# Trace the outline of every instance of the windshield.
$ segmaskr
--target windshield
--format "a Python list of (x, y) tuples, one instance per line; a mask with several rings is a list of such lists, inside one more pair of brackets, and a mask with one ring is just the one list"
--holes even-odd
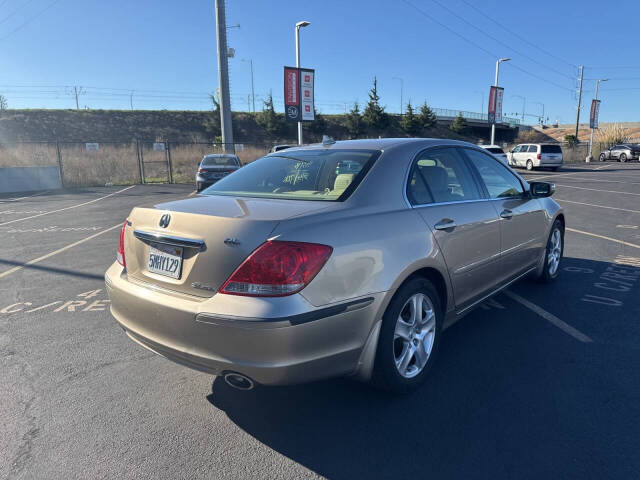
[(558, 145), (541, 145), (541, 153), (562, 153), (562, 148)]
[(496, 147), (493, 147), (485, 149), (494, 154), (504, 154), (504, 151), (500, 148)]
[(380, 152), (371, 150), (303, 150), (293, 151), (289, 150), (280, 154), (275, 154), (263, 157), (242, 168), (231, 176), (226, 177), (202, 192), (208, 195), (228, 195), (249, 197), (278, 198), (301, 200), (320, 200), (341, 201), (347, 198), (360, 182), (377, 157)]
[(221, 166), (238, 166), (239, 164), (237, 157), (233, 156), (207, 156), (202, 159), (201, 165), (202, 167)]

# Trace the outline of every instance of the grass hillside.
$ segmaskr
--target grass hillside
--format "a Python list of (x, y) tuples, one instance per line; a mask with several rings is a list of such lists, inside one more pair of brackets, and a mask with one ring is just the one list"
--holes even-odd
[[(178, 142), (213, 142), (219, 134), (219, 121), (213, 111), (188, 111), (68, 110), (29, 109), (25, 110), (8, 110), (0, 112), (0, 142), (48, 141), (73, 142), (130, 142), (135, 139), (150, 141), (163, 139)], [(280, 125), (273, 133), (267, 133), (258, 122), (258, 114), (233, 112), (234, 142), (261, 145), (293, 142), (297, 135), (295, 123), (284, 123), (279, 113)], [(319, 141), (325, 133), (336, 139), (346, 139), (350, 136), (344, 125), (344, 115), (322, 115), (314, 122), (305, 124), (305, 141)], [(389, 126), (383, 132), (363, 131), (360, 137), (404, 137), (408, 135), (400, 128), (399, 116), (390, 116)], [(476, 137), (457, 134), (445, 126), (437, 125), (432, 128), (423, 131), (421, 136), (477, 141)]]
[[(573, 125), (561, 125), (557, 128), (550, 127), (543, 129), (536, 127), (535, 130), (540, 132), (551, 139), (547, 141), (557, 141), (561, 142), (565, 141), (565, 135), (575, 135), (575, 124)], [(628, 123), (620, 123), (619, 125), (625, 129), (625, 130), (632, 139), (640, 139), (640, 123), (634, 122)], [(591, 130), (588, 128), (588, 124), (579, 124), (578, 136), (579, 142), (588, 142), (589, 140)], [(604, 123), (600, 123), (601, 128), (605, 127), (610, 124)]]

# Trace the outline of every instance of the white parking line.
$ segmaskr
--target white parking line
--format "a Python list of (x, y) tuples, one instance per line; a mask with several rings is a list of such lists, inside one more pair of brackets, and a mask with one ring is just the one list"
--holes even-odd
[(570, 203), (577, 204), (594, 207), (607, 209), (623, 211), (631, 213), (640, 213), (640, 210), (624, 209), (626, 208), (616, 207), (606, 206), (594, 204), (582, 202), (574, 201), (567, 200), (558, 198), (554, 198), (557, 202), (564, 203)]
[(0, 274), (0, 279), (5, 277), (22, 269), (26, 266), (32, 265), (46, 259), (63, 252), (76, 246), (86, 242), (92, 239), (117, 228), (122, 228), (122, 223), (118, 223), (118, 224), (101, 231), (83, 239), (75, 242), (50, 253), (29, 261), (23, 264), (24, 265), (19, 265), (1, 273)]
[(593, 343), (592, 339), (578, 330), (558, 318), (554, 315), (535, 304), (511, 291), (507, 289), (504, 294), (532, 311), (551, 323), (552, 324), (577, 340), (586, 343)]
[(45, 190), (47, 191), (38, 192), (34, 194), (16, 198), (5, 199), (2, 201), (16, 201), (20, 200), (37, 196), (42, 195), (49, 192), (49, 190)]
[(619, 183), (623, 184), (640, 185), (640, 182), (627, 182), (619, 180), (607, 180), (591, 178), (577, 177), (572, 177), (571, 181), (572, 180), (576, 180), (585, 182), (604, 183)]
[(635, 244), (620, 240), (614, 238), (593, 233), (566, 227), (566, 231), (570, 231), (575, 233), (579, 233), (585, 235), (591, 236), (627, 246), (635, 248), (640, 249), (640, 245)]
[[(541, 178), (547, 178), (552, 177), (554, 178), (562, 176), (573, 175), (584, 173), (583, 171), (578, 171), (576, 172), (569, 172), (557, 174), (552, 174), (540, 176), (536, 176), (529, 173), (524, 173), (521, 175), (531, 175), (530, 179), (525, 178), (527, 181), (532, 180), (534, 181)], [(601, 170), (610, 166), (611, 165), (604, 165), (604, 166), (588, 169), (592, 171), (598, 170)]]
[(127, 190), (135, 187), (135, 184), (107, 195), (82, 203), (75, 205), (54, 210), (43, 213), (9, 221), (0, 224), (2, 226), (17, 222), (26, 220), (42, 216), (67, 210), (76, 208), (97, 202), (106, 198), (110, 197)]
[(640, 193), (636, 193), (626, 192), (597, 189), (596, 189), (584, 187), (573, 186), (562, 184), (560, 184), (556, 183), (556, 186), (560, 186), (568, 188), (578, 189), (585, 190), (600, 192), (608, 193), (612, 193), (628, 195), (640, 196)]

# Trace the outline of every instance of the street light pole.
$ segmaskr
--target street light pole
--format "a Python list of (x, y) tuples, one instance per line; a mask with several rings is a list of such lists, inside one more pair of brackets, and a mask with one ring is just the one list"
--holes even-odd
[[(296, 23), (295, 28), (295, 35), (296, 57), (296, 67), (298, 70), (298, 74), (299, 76), (300, 61), (300, 57), (299, 34), (300, 28), (306, 27), (311, 23), (307, 21), (301, 21)], [(302, 121), (300, 120), (298, 123), (298, 144), (302, 146), (303, 142)]]
[[(594, 133), (594, 128), (591, 128), (589, 146), (587, 161), (588, 162), (592, 161), (592, 149)], [(598, 98), (598, 91), (599, 83), (608, 81), (610, 79), (599, 79), (596, 81), (595, 90), (595, 100), (599, 99)]]
[(403, 113), (403, 79), (399, 77), (392, 77), (392, 78), (400, 81), (400, 115), (404, 114)]
[(521, 115), (521, 118), (524, 125), (524, 121), (526, 106), (526, 97), (519, 95), (512, 95), (512, 97), (514, 97), (521, 98), (523, 101), (523, 107)]
[(249, 62), (250, 66), (251, 80), (251, 88), (252, 106), (252, 110), (254, 114), (255, 112), (255, 103), (254, 82), (254, 77), (253, 64), (252, 59), (241, 59), (241, 61), (245, 62)]
[(484, 111), (484, 92), (482, 91), (474, 91), (474, 93), (479, 93), (481, 96), (482, 100), (480, 112), (482, 115)]
[[(498, 88), (499, 72), (499, 67), (500, 63), (505, 62), (511, 60), (510, 58), (501, 58), (496, 61), (496, 64), (494, 86)], [(493, 145), (495, 144), (495, 122), (493, 122), (491, 128), (491, 139), (490, 144)]]
[(534, 102), (532, 103), (540, 105), (542, 106), (542, 110), (541, 123), (544, 123), (545, 113), (545, 108), (544, 103), (540, 102)]

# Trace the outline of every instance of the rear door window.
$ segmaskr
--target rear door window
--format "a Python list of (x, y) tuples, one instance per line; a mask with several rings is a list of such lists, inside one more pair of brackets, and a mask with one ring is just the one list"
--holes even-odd
[(530, 145), (528, 148), (528, 152), (531, 153), (537, 153), (538, 147), (537, 145)]
[(471, 172), (461, 156), (454, 148), (440, 148), (423, 151), (415, 160), (410, 173), (407, 186), (407, 196), (412, 204), (417, 205), (436, 203), (477, 200), (481, 198), (481, 194)]

